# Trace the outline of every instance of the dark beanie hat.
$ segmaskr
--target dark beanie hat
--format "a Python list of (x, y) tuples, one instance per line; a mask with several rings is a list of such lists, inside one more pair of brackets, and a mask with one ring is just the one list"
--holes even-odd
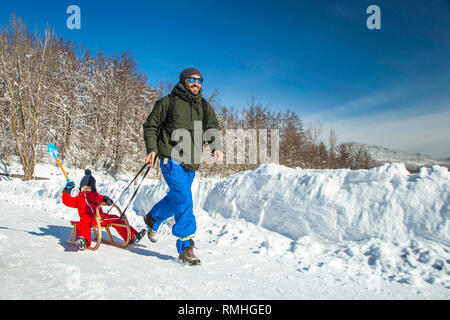
[(184, 80), (194, 75), (196, 75), (200, 77), (202, 77), (200, 71), (194, 68), (187, 68), (181, 72), (179, 81), (182, 82), (184, 82)]
[(82, 186), (89, 186), (95, 193), (96, 189), (96, 181), (94, 177), (92, 175), (90, 170), (86, 168), (85, 172), (85, 176), (81, 179), (80, 184), (80, 191)]

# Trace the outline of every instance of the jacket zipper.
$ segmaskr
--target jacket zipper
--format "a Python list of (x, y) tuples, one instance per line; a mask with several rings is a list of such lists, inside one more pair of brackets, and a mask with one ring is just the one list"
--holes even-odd
[(86, 193), (83, 194), (83, 195), (87, 204), (91, 210), (92, 214), (95, 216), (94, 210), (93, 209), (89, 203), (86, 196)]

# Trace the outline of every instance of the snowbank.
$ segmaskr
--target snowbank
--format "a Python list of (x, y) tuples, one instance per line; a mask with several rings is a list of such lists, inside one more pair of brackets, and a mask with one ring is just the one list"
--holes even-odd
[(448, 244), (450, 243), (449, 199), (450, 195), (450, 175), (447, 168), (435, 166), (431, 169), (422, 168), (419, 174), (410, 174), (402, 164), (389, 164), (369, 170), (306, 170), (296, 169), (271, 164), (261, 166), (257, 169), (232, 176), (215, 184), (206, 197), (202, 208), (211, 213), (217, 212), (226, 217), (241, 218), (294, 239), (304, 236), (328, 240), (332, 242), (344, 240), (357, 241), (374, 237), (389, 240), (407, 240), (412, 234), (429, 235)]
[[(290, 168), (274, 164), (265, 164), (251, 171), (242, 172), (221, 180), (209, 179), (195, 180), (192, 188), (195, 207), (204, 210), (212, 216), (219, 214), (226, 218), (242, 219), (294, 239), (305, 236), (332, 242), (345, 240), (358, 241), (370, 238), (405, 241), (415, 234), (431, 238), (450, 245), (450, 175), (447, 168), (434, 166), (430, 169), (424, 168), (417, 174), (410, 174), (402, 164), (389, 164), (368, 170), (303, 170), (299, 168)], [(0, 198), (8, 204), (38, 207), (59, 212), (58, 216), (64, 217), (67, 212), (74, 212), (61, 205), (60, 195), (65, 182), (62, 176), (57, 176), (47, 181), (32, 181), (24, 182), (19, 179), (0, 182)], [(147, 180), (142, 186), (135, 200), (129, 209), (132, 217), (144, 215), (167, 191), (166, 183), (154, 180)], [(106, 175), (94, 172), (99, 192), (116, 200), (129, 182), (125, 180), (115, 181)], [(120, 204), (124, 207), (134, 190), (133, 186), (121, 199)], [(73, 179), (78, 183), (83, 175), (82, 169), (72, 172)]]

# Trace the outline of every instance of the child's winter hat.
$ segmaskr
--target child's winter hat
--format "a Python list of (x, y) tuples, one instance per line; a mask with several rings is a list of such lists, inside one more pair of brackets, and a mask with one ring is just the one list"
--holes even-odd
[(96, 189), (96, 181), (94, 177), (92, 175), (90, 170), (86, 168), (85, 172), (85, 176), (81, 179), (80, 184), (80, 191), (82, 186), (89, 186), (95, 193)]

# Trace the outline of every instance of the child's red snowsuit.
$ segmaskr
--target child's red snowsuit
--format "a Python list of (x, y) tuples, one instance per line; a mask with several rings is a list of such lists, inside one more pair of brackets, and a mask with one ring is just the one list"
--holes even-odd
[[(75, 197), (73, 197), (68, 193), (63, 192), (62, 201), (66, 206), (78, 209), (80, 220), (76, 227), (76, 238), (82, 236), (86, 241), (86, 247), (90, 247), (91, 241), (91, 226), (97, 223), (95, 218), (96, 212), (96, 208), (103, 200), (103, 195), (99, 195), (98, 192), (89, 192), (81, 192)], [(111, 215), (109, 213), (101, 223), (102, 226), (111, 223), (126, 224), (116, 215)], [(117, 226), (113, 226), (125, 242), (127, 238), (127, 229), (124, 227)], [(131, 243), (138, 232), (130, 226), (131, 234)], [(104, 214), (100, 206), (99, 212), (102, 219)]]

